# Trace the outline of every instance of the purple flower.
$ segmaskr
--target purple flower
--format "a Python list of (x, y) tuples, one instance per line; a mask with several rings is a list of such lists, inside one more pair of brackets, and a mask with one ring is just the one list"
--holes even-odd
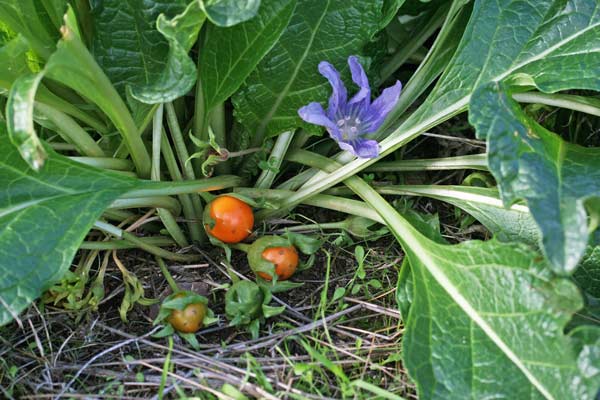
[(331, 84), (333, 92), (329, 100), (329, 105), (327, 113), (320, 104), (316, 102), (311, 103), (299, 109), (298, 114), (304, 121), (325, 127), (333, 139), (337, 141), (340, 147), (359, 157), (366, 158), (376, 158), (379, 154), (379, 144), (374, 140), (365, 139), (364, 135), (375, 132), (383, 123), (387, 115), (397, 103), (402, 87), (398, 80), (394, 85), (384, 90), (380, 96), (371, 103), (371, 90), (364, 70), (355, 56), (349, 56), (348, 61), (353, 81), (357, 84), (360, 89), (348, 102), (347, 92), (338, 72), (330, 63), (323, 61), (319, 64), (318, 70)]

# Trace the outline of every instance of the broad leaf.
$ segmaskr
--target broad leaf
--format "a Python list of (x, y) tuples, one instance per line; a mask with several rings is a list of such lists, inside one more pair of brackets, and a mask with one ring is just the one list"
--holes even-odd
[(520, 198), (525, 198), (543, 236), (542, 241), (545, 253), (557, 273), (569, 273), (574, 270), (585, 251), (589, 237), (585, 204), (588, 199), (600, 196), (600, 149), (583, 147), (563, 141), (560, 137), (544, 128), (525, 114), (518, 104), (510, 97), (510, 93), (504, 85), (493, 83), (480, 87), (473, 95), (470, 119), (477, 129), (479, 137), (487, 137), (489, 154), (494, 155), (489, 158), (489, 166), (499, 183), (505, 204), (509, 204)]
[(585, 308), (579, 312), (571, 323), (573, 325), (600, 325), (600, 246), (596, 247), (588, 247), (587, 251), (582, 261), (573, 275), (573, 279), (582, 292), (585, 303)]
[[(249, 131), (256, 132), (255, 144), (263, 135), (271, 136), (302, 125), (313, 131), (314, 127), (302, 123), (297, 113), (299, 108), (313, 101), (325, 102), (331, 92), (326, 80), (318, 74), (317, 68), (320, 61), (326, 60), (342, 70), (347, 71), (347, 59), (350, 55), (359, 54), (364, 46), (378, 30), (382, 12), (383, 0), (364, 1), (360, 0), (299, 0), (289, 25), (277, 43), (249, 76), (241, 90), (233, 98), (237, 117)], [(344, 29), (338, 27), (343, 23)]]
[(9, 141), (4, 126), (0, 124), (0, 188), (11, 188), (0, 192), (0, 325), (7, 323), (50, 286), (62, 277), (69, 267), (77, 249), (92, 225), (108, 205), (121, 194), (136, 186), (136, 181), (119, 175), (92, 168), (69, 160), (47, 149), (49, 156), (44, 167), (37, 173), (32, 171)]
[(282, 1), (267, 1), (263, 3), (257, 16), (251, 20), (231, 28), (221, 28), (214, 25), (209, 25), (204, 36), (204, 42), (199, 57), (199, 73), (206, 109), (210, 110), (216, 105), (226, 100), (237, 90), (258, 63), (273, 46), (287, 26), (295, 6), (297, 0), (284, 0)]
[[(597, 354), (577, 353), (574, 342), (562, 332), (572, 314), (583, 306), (581, 298), (575, 286), (567, 279), (554, 277), (543, 258), (526, 246), (512, 243), (470, 241), (455, 245), (442, 245), (423, 236), (365, 183), (356, 177), (345, 182), (380, 214), (405, 250), (411, 265), (413, 288), (403, 352), (405, 363), (412, 377), (418, 382), (420, 398), (508, 398), (593, 399), (598, 389), (600, 360)], [(499, 370), (503, 371), (501, 380), (497, 378)]]
[(254, 17), (257, 13), (261, 4), (261, 0), (193, 0), (199, 2), (201, 7), (211, 22), (218, 26), (229, 27), (248, 20)]
[(196, 41), (200, 29), (205, 19), (205, 14), (200, 8), (199, 3), (194, 1), (180, 14), (171, 19), (167, 19), (163, 13), (159, 16), (157, 22), (157, 29), (167, 39), (169, 46), (166, 65), (154, 79), (143, 85), (134, 85), (131, 89), (132, 96), (142, 102), (149, 104), (157, 104), (171, 101), (184, 95), (194, 86), (197, 76), (195, 64), (187, 54)]
[(157, 30), (156, 22), (160, 14), (164, 14), (169, 19), (184, 11), (187, 1), (181, 0), (92, 0), (92, 13), (95, 32), (92, 49), (93, 55), (123, 98), (125, 98), (125, 85), (149, 84), (155, 82), (166, 67), (169, 48), (169, 41)]
[[(404, 340), (404, 362), (409, 372), (418, 384), (420, 399), (505, 398), (593, 399), (598, 389), (598, 357), (583, 353), (577, 354), (576, 345), (571, 338), (563, 334), (563, 329), (573, 313), (581, 307), (580, 297), (575, 287), (564, 279), (551, 277), (539, 262), (536, 254), (520, 245), (491, 242), (467, 242), (454, 247), (436, 245), (421, 255), (409, 253), (412, 269), (413, 295)], [(434, 276), (443, 273), (444, 281)], [(590, 369), (586, 365), (596, 365)]]

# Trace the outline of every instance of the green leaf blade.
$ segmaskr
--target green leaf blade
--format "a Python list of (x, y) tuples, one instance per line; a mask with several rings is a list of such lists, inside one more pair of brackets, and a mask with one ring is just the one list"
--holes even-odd
[(68, 269), (78, 247), (93, 224), (108, 205), (121, 194), (137, 185), (135, 180), (99, 170), (71, 161), (48, 150), (49, 156), (44, 167), (37, 173), (32, 172), (9, 141), (4, 127), (0, 124), (0, 187), (11, 189), (0, 191), (0, 300), (0, 325), (6, 324), (33, 301), (47, 288), (58, 280)]
[(248, 20), (254, 17), (258, 11), (262, 0), (198, 0), (209, 19), (217, 26), (225, 27), (229, 27)]
[(200, 77), (207, 110), (211, 109), (216, 105), (223, 102), (236, 91), (258, 63), (277, 41), (286, 27), (296, 4), (296, 0), (285, 0), (276, 2), (270, 2), (263, 4), (257, 16), (249, 21), (234, 27), (225, 29), (214, 25), (208, 25), (199, 63)]
[(565, 142), (558, 136), (542, 127), (524, 113), (520, 106), (510, 96), (510, 90), (504, 85), (491, 83), (482, 87), (473, 94), (470, 118), (471, 123), (476, 127), (479, 137), (487, 138), (490, 156), (489, 165), (500, 186), (504, 204), (509, 204), (520, 198), (526, 199), (532, 215), (541, 231), (543, 248), (555, 271), (562, 274), (569, 274), (574, 270), (585, 251), (589, 238), (585, 200), (600, 196), (600, 148), (586, 148)]

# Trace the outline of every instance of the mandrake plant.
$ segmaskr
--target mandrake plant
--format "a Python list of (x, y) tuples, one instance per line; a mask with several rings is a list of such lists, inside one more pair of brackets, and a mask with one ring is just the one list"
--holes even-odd
[[(422, 399), (503, 398), (595, 399), (600, 387), (600, 275), (598, 222), (600, 217), (600, 152), (591, 132), (582, 132), (577, 122), (586, 117), (592, 127), (600, 115), (600, 6), (596, 0), (491, 1), (345, 0), (156, 0), (123, 2), (116, 0), (0, 0), (0, 325), (8, 324), (38, 298), (74, 311), (93, 310), (104, 296), (104, 271), (112, 257), (122, 274), (126, 292), (119, 312), (124, 321), (131, 307), (154, 302), (144, 297), (143, 283), (117, 259), (116, 249), (140, 249), (155, 256), (174, 293), (178, 289), (163, 262), (191, 263), (199, 258), (198, 249), (221, 246), (227, 259), (232, 251), (248, 251), (266, 279), (240, 284), (233, 273), (226, 318), (258, 335), (260, 322), (283, 311), (268, 304), (272, 292), (295, 289), (300, 283), (277, 279), (277, 263), (259, 258), (268, 249), (250, 250), (265, 222), (284, 217), (300, 204), (338, 212), (340, 224), (322, 224), (369, 239), (381, 224), (395, 236), (405, 253), (396, 290), (404, 327), (402, 359)], [(494, 237), (449, 244), (432, 225), (389, 202), (400, 196), (422, 196), (449, 203), (480, 221)], [(463, 113), (486, 146), (486, 153), (435, 159), (402, 159), (408, 143)], [(226, 193), (252, 207), (255, 232), (245, 243), (228, 243), (209, 234), (217, 217), (206, 213), (215, 197)], [(384, 175), (431, 170), (477, 170), (479, 185), (381, 185)], [(273, 248), (296, 247), (307, 265), (320, 244), (316, 238), (289, 233), (273, 240)], [(159, 323), (203, 298), (173, 295), (164, 302)], [(566, 120), (539, 118), (544, 111), (568, 113)], [(191, 344), (198, 343), (195, 334), (186, 333)], [(207, 308), (205, 322), (215, 320)]]

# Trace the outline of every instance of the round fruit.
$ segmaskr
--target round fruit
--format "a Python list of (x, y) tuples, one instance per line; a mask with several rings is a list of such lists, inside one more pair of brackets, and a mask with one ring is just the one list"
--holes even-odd
[[(223, 195), (214, 199), (208, 206), (208, 216), (205, 215), (205, 229), (210, 235), (225, 243), (237, 243), (245, 239), (251, 233), (254, 222), (254, 217), (251, 207), (243, 201), (231, 196)], [(208, 221), (212, 222), (209, 225)]]
[[(207, 306), (202, 303), (193, 303), (188, 305), (182, 310), (173, 310), (168, 318), (168, 322), (178, 331), (184, 333), (193, 333), (198, 331), (202, 327), (203, 321), (207, 313)], [(175, 298), (180, 298), (186, 295), (183, 294), (175, 295)]]
[[(299, 262), (298, 254), (294, 246), (290, 246), (286, 247), (269, 247), (262, 252), (262, 257), (275, 265), (275, 272), (277, 275), (279, 280), (285, 280), (291, 277), (295, 272)], [(258, 275), (266, 280), (270, 281), (273, 279), (267, 273), (258, 271)]]

